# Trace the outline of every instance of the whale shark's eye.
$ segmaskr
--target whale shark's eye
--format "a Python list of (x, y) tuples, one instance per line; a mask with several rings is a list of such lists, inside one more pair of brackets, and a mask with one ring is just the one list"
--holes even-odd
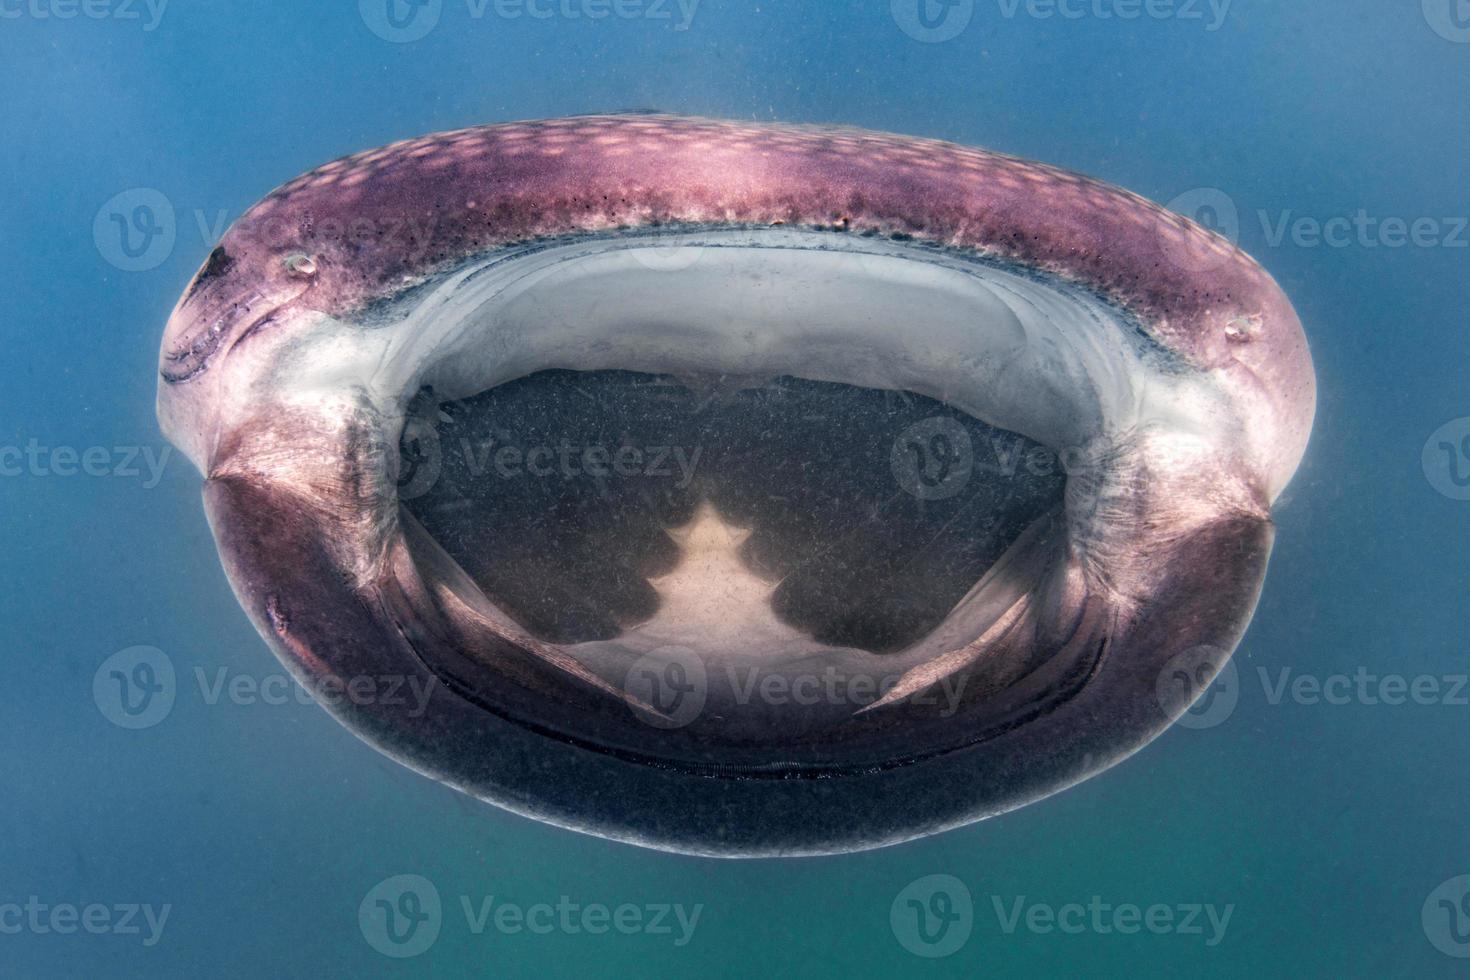
[(283, 257), (282, 264), (291, 275), (307, 278), (315, 275), (317, 271), (316, 261), (309, 255), (299, 252), (292, 252)]
[[(230, 577), (265, 637), (309, 685), (390, 685), (425, 697), (323, 699), (355, 731), (405, 762), (489, 800), (569, 826), (657, 846), (711, 853), (805, 853), (875, 846), (980, 818), (1062, 788), (1133, 752), (1183, 711), (1222, 664), (1189, 651), (1230, 651), (1250, 617), (1270, 549), (1269, 504), (1296, 463), (1310, 416), (1311, 372), (1291, 309), (1260, 269), (1208, 236), (1198, 243), (1221, 257), (1202, 284), (1158, 254), (1190, 228), (1136, 199), (1052, 170), (935, 144), (646, 118), (488, 130), (487, 142), (407, 143), (354, 183), (353, 208), (433, 207), (433, 221), (378, 221), (413, 230), (391, 240), (317, 241), (271, 261), (302, 281), (251, 292), (246, 259), (177, 311), (169, 336), (194, 336), (209, 315), (223, 336), (182, 372), (166, 358), (160, 413), (207, 473), (206, 502)], [(666, 139), (683, 182), (664, 190), (624, 155), (597, 156), (624, 127), (630, 139)], [(996, 200), (983, 207), (963, 196), (977, 171)], [(267, 205), (274, 218), (303, 191), (289, 187)], [(486, 153), (488, 174), (446, 172)], [(295, 205), (345, 225), (325, 201)], [(1186, 659), (1186, 697), (1169, 686)], [(255, 295), (248, 317), (225, 302)], [(555, 152), (521, 161), (544, 137)], [(948, 155), (949, 169), (910, 162)]]

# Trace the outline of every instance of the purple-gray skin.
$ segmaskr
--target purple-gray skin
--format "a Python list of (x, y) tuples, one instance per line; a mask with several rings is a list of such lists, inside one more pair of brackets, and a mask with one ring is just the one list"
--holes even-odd
[[(411, 139), (323, 165), (273, 192), (235, 223), (187, 288), (164, 331), (157, 405), (163, 431), (204, 473), (206, 510), (237, 598), (274, 652), (347, 728), (403, 764), (500, 806), (565, 827), (650, 847), (725, 856), (817, 854), (873, 848), (955, 827), (1038, 800), (1121, 761), (1169, 726), (1222, 668), (1252, 617), (1272, 544), (1271, 508), (1303, 456), (1315, 407), (1314, 371), (1297, 315), (1269, 274), (1228, 241), (1129, 192), (1049, 166), (950, 143), (854, 130), (629, 114), (495, 125)], [(620, 622), (615, 634), (569, 641), (512, 615), (416, 498), (445, 507), (434, 466), (406, 475), (403, 446), (438, 440), (443, 407), (551, 369), (704, 378), (757, 388), (778, 376), (921, 395), (1074, 460), (1057, 499), (1015, 526), (1000, 554), (936, 627), (894, 651), (820, 640), (773, 613), (772, 584), (751, 568), (736, 523), (761, 536), (766, 510), (737, 519), (700, 500), (667, 532), (680, 562), (653, 581), (657, 611)]]

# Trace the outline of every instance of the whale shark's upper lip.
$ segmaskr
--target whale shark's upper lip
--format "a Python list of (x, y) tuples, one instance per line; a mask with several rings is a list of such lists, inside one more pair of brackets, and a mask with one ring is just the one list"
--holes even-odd
[[(805, 226), (851, 235), (887, 237), (975, 252), (1083, 284), (1126, 307), (1173, 352), (1199, 367), (1218, 368), (1236, 361), (1257, 365), (1286, 443), (1272, 485), (1283, 485), (1304, 448), (1315, 399), (1310, 359), (1293, 311), (1268, 273), (1229, 241), (1134, 194), (1055, 167), (948, 142), (842, 128), (751, 123), (638, 114), (508, 123), (428, 135), (331, 161), (278, 188), (245, 213), (223, 238), (224, 253), (210, 258), (168, 328), (162, 367), (165, 381), (192, 381), (231, 338), (259, 319), (256, 289), (302, 284), (280, 275), (281, 258), (295, 249), (312, 256), (323, 271), (312, 282), (312, 309), (334, 316), (351, 315), (478, 255), (510, 244), (633, 228)], [(1243, 344), (1230, 333), (1240, 319), (1260, 318), (1269, 326)], [(1178, 257), (1200, 257), (1205, 271)], [(266, 289), (266, 302), (282, 304)]]

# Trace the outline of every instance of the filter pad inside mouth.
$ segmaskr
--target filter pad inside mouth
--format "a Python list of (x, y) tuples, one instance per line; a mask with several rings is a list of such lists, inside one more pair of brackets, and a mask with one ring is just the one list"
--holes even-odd
[(881, 654), (905, 649), (932, 631), (1027, 527), (1062, 502), (1066, 475), (1047, 448), (921, 395), (785, 377), (763, 380), (552, 370), (517, 379), (472, 397), (446, 402), (422, 391), (401, 436), (403, 506), (495, 604), (535, 638), (561, 645), (652, 636), (718, 657), (783, 659), (824, 646)]

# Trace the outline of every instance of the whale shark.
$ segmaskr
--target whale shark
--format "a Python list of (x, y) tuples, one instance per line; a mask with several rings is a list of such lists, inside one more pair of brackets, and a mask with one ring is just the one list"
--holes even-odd
[(1304, 455), (1315, 408), (1314, 368), (1298, 315), (1271, 275), (1230, 241), (1135, 194), (1056, 167), (948, 142), (840, 127), (739, 122), (639, 113), (488, 125), (408, 139), (324, 164), (268, 194), (230, 227), (189, 283), (167, 322), (160, 351), (157, 412), (164, 434), (197, 466), (219, 556), (241, 606), (276, 655), (343, 725), (389, 757), (481, 800), (562, 827), (658, 849), (728, 857), (827, 854), (884, 846), (965, 825), (1040, 800), (1132, 756), (1187, 710), (1242, 638), (1262, 589), (1273, 539), (1272, 510)]

